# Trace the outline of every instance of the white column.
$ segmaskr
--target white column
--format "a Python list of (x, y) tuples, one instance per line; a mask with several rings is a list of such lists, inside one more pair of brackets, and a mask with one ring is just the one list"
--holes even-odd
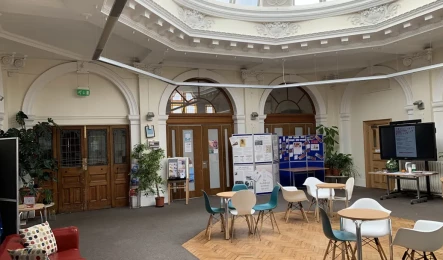
[[(158, 130), (156, 130), (156, 136), (158, 132), (158, 140), (160, 144), (160, 146), (165, 152), (165, 156), (167, 153), (167, 123), (168, 115), (159, 115), (158, 120)], [(163, 179), (166, 179), (167, 174), (166, 171), (167, 167), (166, 166), (166, 160), (164, 160), (164, 164), (163, 166), (160, 174)], [(165, 203), (169, 203), (169, 193), (168, 195), (166, 191), (164, 194), (165, 199)], [(155, 204), (155, 200), (153, 200), (148, 202), (148, 205), (153, 205)]]
[(408, 120), (416, 119), (414, 117), (414, 106), (412, 105), (408, 105), (403, 108), (406, 110), (408, 116)]
[(242, 134), (246, 133), (246, 120), (245, 115), (235, 115), (233, 116), (234, 124), (234, 133), (237, 134)]
[(351, 144), (351, 118), (350, 114), (347, 114), (341, 113), (340, 116), (339, 138), (339, 149), (341, 153), (350, 154), (352, 153)]
[(6, 130), (6, 126), (4, 126), (5, 111), (5, 99), (4, 88), (3, 75), (1, 67), (1, 63), (0, 66), (0, 99), (2, 99), (4, 100), (0, 101), (0, 130)]
[(328, 120), (327, 122), (328, 117), (327, 114), (319, 114), (315, 116), (316, 124), (316, 126), (323, 125), (327, 126), (328, 124)]
[(138, 115), (128, 115), (128, 119), (130, 124), (130, 142), (131, 152), (135, 145), (140, 143), (141, 139), (140, 124), (140, 116)]
[(433, 119), (435, 123), (436, 131), (437, 151), (439, 152), (443, 152), (443, 101), (437, 101), (439, 102), (434, 102), (432, 103), (433, 115)]
[(25, 125), (26, 129), (28, 129), (32, 128), (35, 124), (35, 117), (37, 116), (33, 115), (27, 115), (28, 117), (28, 119), (25, 119)]
[(265, 133), (265, 120), (267, 116), (268, 115), (259, 115), (257, 119), (258, 121), (258, 133)]

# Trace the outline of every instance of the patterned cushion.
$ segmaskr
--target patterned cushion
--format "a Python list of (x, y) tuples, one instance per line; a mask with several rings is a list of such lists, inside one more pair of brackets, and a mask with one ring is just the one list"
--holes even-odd
[(24, 229), (20, 229), (19, 232), (24, 247), (29, 248), (33, 248), (45, 250), (50, 255), (57, 252), (57, 246), (55, 238), (51, 229), (48, 222), (40, 224)]
[(48, 256), (45, 250), (38, 249), (32, 248), (24, 248), (26, 249), (8, 250), (8, 252), (10, 255), (12, 260), (49, 260)]

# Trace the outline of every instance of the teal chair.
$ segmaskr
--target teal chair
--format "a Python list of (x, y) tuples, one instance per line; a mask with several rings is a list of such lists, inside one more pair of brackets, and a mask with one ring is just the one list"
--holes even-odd
[(275, 218), (273, 211), (277, 206), (278, 200), (278, 193), (280, 189), (281, 188), (277, 185), (273, 188), (270, 199), (268, 203), (260, 204), (255, 205), (253, 209), (259, 212), (255, 228), (256, 233), (257, 232), (259, 220), (261, 222), (259, 234), (260, 235), (262, 228), (265, 214), (266, 216), (270, 218), (273, 231), (274, 229), (274, 223), (277, 228), (279, 233), (280, 233), (280, 231)]
[[(235, 191), (248, 190), (248, 187), (244, 184), (235, 184), (232, 189), (232, 191)], [(235, 209), (232, 205), (231, 201), (229, 200), (228, 204), (228, 208), (232, 210)]]
[[(352, 248), (351, 242), (356, 242), (356, 236), (352, 233), (345, 231), (336, 230), (332, 230), (331, 224), (327, 214), (324, 209), (320, 207), (320, 214), (322, 222), (323, 232), (325, 236), (329, 239), (329, 242), (323, 259), (326, 259), (327, 255), (332, 252), (332, 259), (335, 259), (341, 252), (346, 253), (346, 259), (355, 259), (355, 253)], [(338, 247), (338, 254), (336, 254), (336, 250)]]
[(225, 231), (224, 226), (225, 228), (224, 221), (224, 217), (225, 209), (223, 208), (219, 208), (211, 207), (208, 195), (207, 194), (203, 189), (202, 191), (204, 196), (205, 202), (205, 208), (206, 210), (210, 215), (206, 229), (205, 236), (208, 236), (208, 240), (212, 239), (211, 238), (211, 235), (213, 223), (213, 219), (218, 220), (215, 216), (216, 214), (220, 214), (221, 226), (222, 232)]

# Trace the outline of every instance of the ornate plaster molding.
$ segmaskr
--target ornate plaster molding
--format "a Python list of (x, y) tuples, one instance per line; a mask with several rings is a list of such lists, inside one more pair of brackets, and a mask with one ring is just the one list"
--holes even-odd
[(428, 48), (420, 52), (414, 53), (414, 54), (403, 57), (403, 61), (402, 61), (404, 66), (408, 67), (412, 66), (412, 65), (415, 60), (419, 60), (421, 59), (425, 60), (429, 62), (432, 60), (433, 49), (432, 48)]
[(214, 23), (214, 21), (203, 14), (195, 10), (187, 9), (179, 7), (179, 16), (182, 21), (189, 26), (194, 29), (207, 30), (211, 28)]
[(146, 64), (135, 62), (134, 61), (133, 65), (135, 68), (147, 71), (148, 72), (153, 73), (160, 76), (162, 73), (162, 65), (156, 64)]
[(284, 5), (289, 1), (287, 0), (266, 0), (266, 4), (270, 6), (280, 6)]
[(241, 71), (241, 75), (244, 82), (245, 83), (249, 81), (256, 81), (260, 83), (261, 84), (264, 79), (263, 73), (259, 71), (249, 70), (244, 69), (242, 70)]
[(11, 54), (9, 53), (5, 54), (0, 54), (0, 59), (1, 67), (2, 69), (7, 71), (8, 72), (8, 76), (12, 76), (13, 73), (17, 73), (18, 72), (25, 67), (26, 55), (18, 56), (14, 53)]
[(272, 23), (268, 23), (260, 24), (256, 26), (257, 33), (261, 36), (276, 38), (290, 37), (291, 36), (295, 35), (298, 31), (300, 27), (301, 26), (295, 23), (281, 22), (274, 22)]
[(372, 25), (377, 24), (390, 18), (396, 15), (397, 11), (400, 6), (398, 3), (391, 3), (393, 4), (388, 4), (372, 7), (363, 11), (356, 15), (350, 17), (351, 23), (354, 25)]

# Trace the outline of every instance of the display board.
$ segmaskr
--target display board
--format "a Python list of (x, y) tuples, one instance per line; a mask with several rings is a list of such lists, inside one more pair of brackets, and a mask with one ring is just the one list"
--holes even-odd
[(230, 142), (232, 146), (233, 156), (234, 184), (246, 184), (248, 188), (258, 194), (272, 192), (273, 187), (277, 184), (279, 175), (278, 174), (278, 136), (274, 134), (268, 134), (237, 134), (230, 137)]
[[(287, 170), (298, 169), (307, 169), (315, 167), (324, 168), (324, 147), (322, 135), (306, 135), (302, 136), (279, 136), (279, 160), (280, 178), (282, 186), (294, 186), (301, 187), (308, 175), (309, 174), (297, 173), (292, 173)], [(319, 170), (315, 172), (315, 177), (323, 181), (324, 181), (324, 170)]]
[(0, 244), (6, 236), (13, 234), (18, 234), (18, 231), (20, 223), (18, 210), (19, 194), (19, 181), (18, 174), (19, 170), (18, 155), (18, 138), (6, 138), (4, 139), (0, 139), (0, 163), (1, 167), (0, 172), (0, 215), (3, 228), (3, 232), (0, 240)]
[(187, 157), (175, 157), (173, 158), (168, 158), (167, 163), (167, 171), (168, 177), (167, 175), (168, 180), (183, 180), (188, 179), (191, 181), (189, 162), (189, 158)]

